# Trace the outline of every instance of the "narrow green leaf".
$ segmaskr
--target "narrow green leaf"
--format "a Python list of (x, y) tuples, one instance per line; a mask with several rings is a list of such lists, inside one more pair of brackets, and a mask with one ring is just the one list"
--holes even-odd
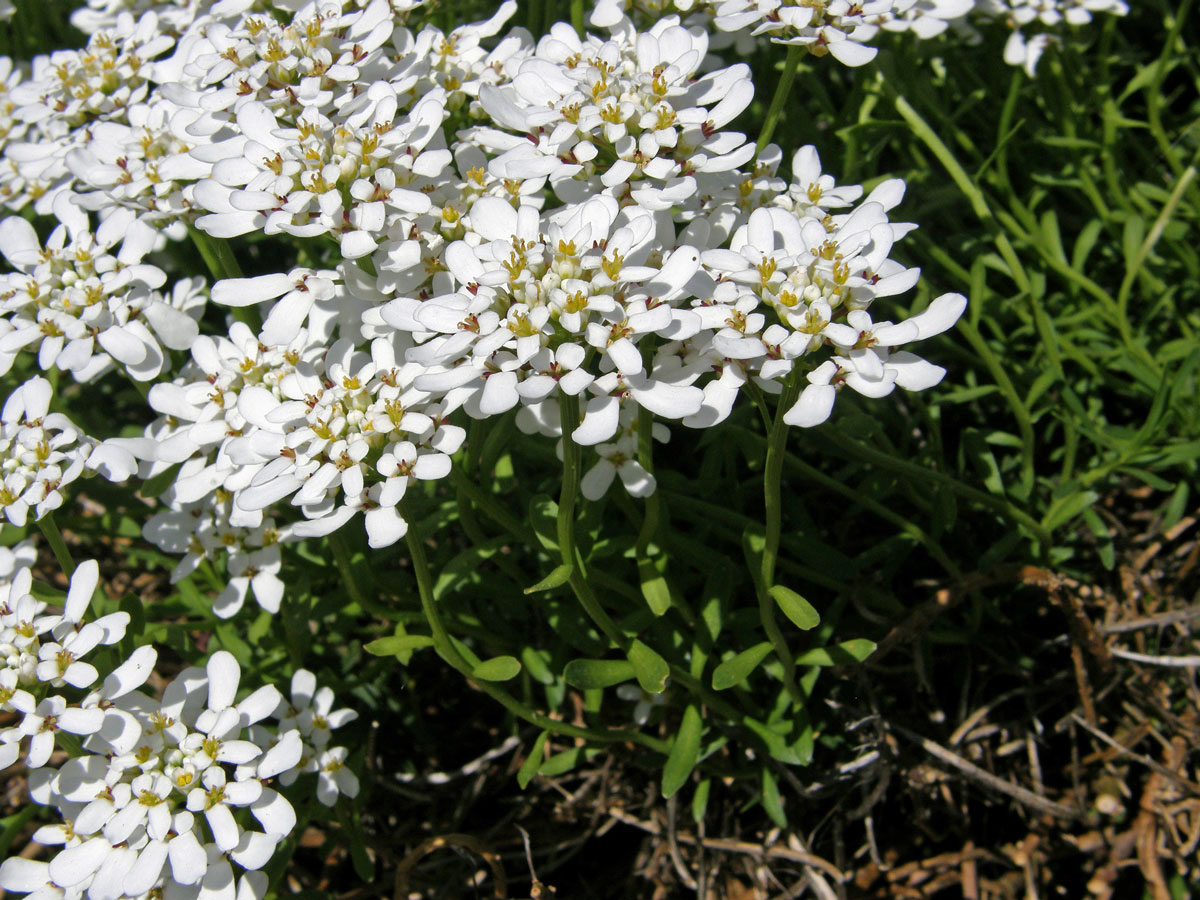
[(524, 790), (538, 772), (543, 760), (544, 749), (549, 736), (549, 731), (542, 731), (536, 739), (527, 757), (522, 764), (517, 774), (517, 780), (520, 788)]
[(723, 608), (730, 604), (734, 592), (733, 565), (726, 557), (718, 557), (717, 562), (704, 585), (700, 613), (707, 635), (711, 642), (716, 642), (723, 627)]
[(787, 828), (787, 818), (783, 808), (782, 801), (777, 782), (770, 770), (764, 767), (762, 771), (762, 801), (764, 809), (773, 822), (780, 828)]
[(1089, 490), (1084, 490), (1058, 500), (1052, 503), (1042, 523), (1044, 528), (1051, 531), (1065, 524), (1090, 507), (1099, 499), (1099, 493)]
[(1135, 215), (1130, 215), (1125, 222), (1122, 237), (1122, 248), (1127, 268), (1131, 269), (1135, 266), (1138, 253), (1146, 234), (1146, 224), (1144, 219)]
[(377, 639), (366, 644), (363, 648), (368, 653), (378, 656), (399, 656), (406, 652), (432, 646), (434, 642), (431, 636), (417, 634), (409, 635), (393, 635)]
[(1115, 564), (1115, 552), (1110, 527), (1093, 509), (1089, 508), (1083, 512), (1082, 517), (1089, 529), (1097, 540), (1097, 552), (1102, 563), (1107, 570), (1111, 571)]
[(538, 769), (538, 773), (544, 776), (551, 777), (561, 775), (571, 771), (577, 763), (581, 754), (581, 748), (572, 748), (572, 749), (556, 754), (545, 761)]
[(559, 587), (568, 581), (572, 572), (572, 566), (564, 563), (556, 567), (546, 578), (534, 585), (525, 589), (524, 592), (526, 595)]
[(662, 798), (668, 798), (675, 794), (686, 782), (698, 760), (702, 728), (702, 721), (699, 712), (694, 704), (689, 704), (684, 711), (680, 727), (676, 735), (664, 767), (661, 788)]
[(558, 550), (557, 537), (557, 524), (558, 504), (547, 495), (540, 494), (533, 497), (530, 503), (529, 523), (544, 547), (548, 550), (554, 551)]
[(481, 681), (494, 682), (500, 682), (507, 681), (515, 677), (521, 670), (521, 664), (515, 657), (504, 655), (486, 660), (473, 668), (472, 677)]
[(703, 821), (706, 815), (708, 803), (711, 792), (711, 779), (705, 778), (699, 783), (693, 796), (692, 805), (692, 813), (693, 821), (698, 824)]
[(824, 647), (814, 648), (798, 656), (795, 660), (795, 666), (824, 666), (841, 665), (863, 661), (873, 652), (876, 646), (874, 642), (867, 639), (859, 638), (843, 642), (831, 647)]
[(809, 630), (820, 624), (820, 614), (801, 595), (782, 585), (776, 584), (769, 589), (769, 593), (789, 620), (799, 628), (803, 630)]
[(768, 726), (749, 716), (745, 716), (742, 721), (743, 725), (758, 736), (765, 746), (768, 753), (772, 758), (788, 765), (800, 765), (804, 762), (799, 756), (783, 735), (773, 730)]
[(520, 653), (520, 658), (524, 667), (531, 677), (542, 684), (552, 684), (555, 679), (547, 664), (546, 659), (541, 652), (530, 646), (525, 646)]
[(715, 690), (724, 690), (742, 683), (761, 662), (770, 654), (772, 647), (771, 642), (762, 642), (738, 654), (734, 657), (720, 664), (713, 672), (712, 685)]
[(655, 615), (660, 616), (666, 613), (670, 607), (671, 603), (670, 591), (666, 580), (655, 567), (652, 560), (645, 558), (638, 561), (638, 570), (641, 592), (648, 605)]
[(585, 690), (608, 687), (633, 679), (635, 675), (634, 666), (628, 660), (598, 659), (576, 659), (568, 663), (564, 670), (564, 679), (573, 686)]
[(627, 655), (641, 688), (648, 693), (656, 694), (662, 692), (665, 688), (670, 669), (666, 661), (654, 650), (639, 640), (633, 640)]
[(182, 463), (173, 466), (144, 481), (137, 491), (143, 498), (156, 498), (162, 495), (175, 481)]

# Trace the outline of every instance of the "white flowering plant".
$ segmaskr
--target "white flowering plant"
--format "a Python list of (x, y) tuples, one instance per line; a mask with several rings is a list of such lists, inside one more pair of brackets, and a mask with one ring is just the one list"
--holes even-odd
[[(986, 509), (1009, 529), (1002, 553), (1053, 554), (1051, 531), (1082, 519), (1098, 535), (1086, 485), (1131, 464), (1175, 466), (1178, 453), (1097, 463), (1086, 484), (1037, 482), (1032, 405), (1050, 384), (1037, 380), (1023, 399), (992, 353), (978, 309), (997, 270), (1035, 307), (1012, 337), (1050, 339), (1039, 304), (1046, 292), (1007, 230), (1051, 227), (1028, 206), (997, 212), (907, 94), (946, 86), (948, 64), (1000, 71), (1011, 84), (995, 158), (1003, 169), (1019, 98), (1047, 78), (1070, 78), (1065, 60), (1129, 10), (1118, 0), (627, 3), (432, 8), (416, 0), (313, 0), (292, 2), (91, 0), (69, 16), (79, 44), (0, 60), (0, 372), (5, 380), (0, 446), (5, 553), (0, 559), (0, 765), (23, 773), (31, 803), (16, 827), (44, 851), (11, 855), (0, 867), (0, 890), (41, 898), (264, 897), (280, 893), (306, 825), (336, 814), (360, 878), (373, 877), (362, 829), (373, 813), (361, 783), (381, 777), (373, 742), (420, 713), (389, 694), (405, 677), (474, 692), (524, 748), (516, 783), (558, 775), (616, 746), (639, 755), (668, 799), (686, 787), (701, 821), (715, 784), (736, 785), (781, 829), (790, 822), (781, 784), (840, 745), (838, 701), (816, 689), (825, 672), (861, 673), (886, 620), (862, 605), (872, 560), (893, 573), (914, 546), (958, 580), (968, 566), (942, 549), (957, 500)], [(992, 469), (985, 489), (946, 473), (936, 399), (946, 373), (966, 400), (1004, 396), (1020, 433), (964, 431), (961, 454)], [(958, 233), (905, 153), (931, 154), (989, 232)], [(1125, 238), (1145, 263), (1196, 173), (1180, 166), (1166, 221)], [(837, 504), (900, 528), (884, 539), (822, 514)], [(1050, 266), (1084, 292), (1107, 294), (1061, 253)], [(902, 501), (939, 518), (933, 535), (894, 508)], [(1125, 349), (1160, 376), (1129, 328), (1116, 323)], [(52, 554), (68, 589), (56, 591), (45, 574)], [(879, 102), (892, 104), (900, 122), (872, 122)], [(1021, 450), (1002, 467), (988, 445)], [(1110, 304), (1124, 316), (1130, 286)], [(822, 145), (832, 123), (844, 143)]]

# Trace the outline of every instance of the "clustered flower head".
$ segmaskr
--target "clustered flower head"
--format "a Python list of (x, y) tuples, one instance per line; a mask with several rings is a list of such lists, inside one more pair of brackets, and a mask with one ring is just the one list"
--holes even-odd
[[(0, 889), (42, 897), (110, 897), (176, 896), (262, 898), (267, 880), (259, 871), (297, 822), (292, 804), (269, 784), (293, 785), (302, 774), (317, 773), (316, 797), (324, 805), (333, 805), (340, 794), (355, 796), (359, 782), (346, 766), (347, 749), (329, 746), (332, 731), (357, 717), (351, 709), (333, 709), (334, 695), (303, 668), (293, 676), (290, 701), (270, 684), (241, 696), (241, 669), (232, 654), (219, 649), (202, 668), (185, 668), (157, 695), (142, 691), (158, 657), (152, 646), (138, 647), (104, 677), (83, 656), (123, 639), (131, 616), (122, 611), (84, 621), (98, 583), (98, 563), (90, 560), (77, 566), (60, 614), (30, 596), (30, 568), (18, 564), (0, 593), (0, 712), (18, 715), (19, 723), (0, 730), (0, 769), (24, 759), (34, 802), (58, 809), (63, 822), (38, 828), (33, 840), (59, 849), (48, 862), (14, 857), (0, 865)], [(52, 753), (66, 734), (78, 749), (56, 767)], [(23, 546), (13, 560), (27, 556)]]
[[(760, 151), (731, 125), (755, 96), (748, 65), (721, 65), (704, 29), (668, 14), (641, 31), (623, 14), (583, 39), (562, 23), (536, 43), (522, 28), (499, 34), (516, 5), (505, 4), (486, 22), (410, 31), (383, 0), (361, 4), (314, 2), (272, 15), (227, 4), (166, 7), (176, 35), (160, 41), (156, 13), (89, 6), (90, 47), (60, 64), (79, 94), (98, 65), (106, 79), (91, 103), (52, 103), (45, 62), (15, 87), (36, 140), (55, 142), (65, 166), (38, 190), (60, 223), (44, 245), (25, 218), (0, 222), (0, 248), (17, 271), (3, 278), (5, 362), (36, 349), (39, 363), (90, 381), (111, 372), (153, 384), (147, 402), (160, 416), (141, 437), (103, 441), (97, 465), (108, 475), (170, 478), (146, 537), (182, 558), (176, 578), (206, 560), (223, 563), (228, 585), (215, 602), (218, 615), (233, 616), (250, 596), (272, 613), (282, 602), (281, 543), (330, 533), (362, 514), (372, 548), (389, 545), (405, 535), (404, 495), (414, 483), (444, 478), (467, 432), (451, 418), (516, 414), (521, 428), (596, 449), (583, 490), (599, 498), (615, 480), (640, 497), (656, 484), (634, 450), (639, 416), (709, 428), (726, 419), (744, 388), (789, 395), (788, 422), (805, 427), (824, 421), (843, 387), (869, 397), (933, 386), (944, 372), (900, 347), (950, 328), (965, 302), (951, 294), (905, 323), (874, 315), (873, 303), (911, 289), (919, 274), (888, 257), (910, 226), (889, 222), (904, 185), (890, 181), (863, 200), (861, 187), (836, 185), (811, 147), (794, 155), (791, 181), (779, 175), (782, 151), (773, 145)], [(252, 235), (302, 242), (303, 253), (270, 271), (203, 282), (169, 275), (162, 252), (191, 228), (217, 241)], [(878, 24), (848, 26), (864, 7), (803, 6), (804, 27), (823, 29), (820, 46), (849, 45)], [(200, 334), (207, 299), (219, 309), (245, 311), (226, 333)]]
[(31, 516), (35, 521), (64, 503), (62, 489), (81, 475), (96, 445), (63, 414), (48, 412), (52, 388), (44, 378), (36, 377), (25, 383), (8, 397), (0, 414), (0, 504), (8, 521), (22, 527)]
[[(150, 226), (125, 209), (113, 212), (93, 232), (87, 215), (66, 193), (57, 195), (53, 208), (59, 223), (43, 246), (28, 220), (13, 216), (0, 221), (0, 251), (15, 271), (0, 276), (0, 374), (8, 370), (19, 352), (36, 350), (40, 368), (67, 370), (79, 381), (90, 381), (116, 366), (138, 381), (152, 380), (163, 371), (167, 350), (185, 350), (198, 335), (197, 320), (206, 302), (198, 280), (180, 279), (166, 297), (158, 291), (168, 276), (158, 267), (140, 262), (155, 246), (156, 236)], [(120, 243), (117, 254), (108, 252)]]
[[(1095, 12), (1122, 16), (1128, 13), (1128, 4), (1122, 0), (977, 0), (976, 13), (980, 18), (1002, 20), (1012, 30), (1004, 49), (1004, 59), (1010, 65), (1022, 65), (1032, 78), (1038, 62), (1047, 47), (1057, 39), (1053, 30), (1063, 24), (1077, 27), (1090, 23)], [(1034, 34), (1026, 35), (1031, 28), (1035, 30)]]

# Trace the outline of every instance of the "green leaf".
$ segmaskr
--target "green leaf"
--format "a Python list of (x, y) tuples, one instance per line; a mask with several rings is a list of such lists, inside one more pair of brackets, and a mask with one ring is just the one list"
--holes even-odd
[(564, 679), (571, 685), (584, 690), (607, 687), (631, 680), (636, 676), (633, 664), (627, 660), (599, 659), (577, 659), (569, 662), (564, 669)]
[(560, 586), (568, 581), (573, 571), (573, 567), (565, 563), (556, 567), (546, 578), (534, 585), (524, 589), (524, 594), (528, 595), (534, 593), (553, 589)]
[(551, 777), (561, 775), (571, 771), (578, 762), (582, 748), (574, 748), (557, 754), (544, 761), (538, 769), (538, 773), (544, 776)]
[(693, 821), (698, 824), (703, 821), (706, 815), (708, 803), (711, 791), (711, 779), (705, 778), (698, 784), (692, 800), (692, 813)]
[(480, 566), (497, 552), (509, 540), (505, 535), (481, 545), (472, 547), (461, 552), (447, 563), (438, 575), (433, 591), (434, 600), (439, 602), (448, 590), (465, 580), (477, 577)]
[(809, 630), (820, 624), (820, 614), (801, 595), (782, 585), (776, 585), (770, 587), (769, 592), (788, 619), (799, 628), (803, 630)]
[(669, 674), (669, 666), (662, 656), (641, 641), (635, 639), (631, 645), (627, 655), (641, 688), (648, 693), (656, 694), (664, 691)]
[(167, 490), (175, 481), (182, 463), (173, 466), (144, 481), (137, 492), (144, 498), (157, 498)]
[(388, 636), (371, 641), (362, 648), (367, 652), (377, 656), (399, 656), (410, 651), (432, 646), (434, 642), (431, 636), (417, 634)]
[(723, 626), (723, 608), (729, 605), (734, 592), (733, 565), (726, 557), (718, 557), (717, 563), (704, 584), (700, 614), (708, 636), (712, 644), (717, 641)]
[(841, 665), (860, 662), (866, 659), (874, 650), (877, 644), (867, 639), (859, 638), (843, 642), (828, 648), (824, 647), (814, 648), (796, 657), (795, 666), (824, 666)]
[(765, 746), (769, 755), (773, 758), (788, 765), (801, 765), (805, 762), (787, 741), (784, 735), (750, 716), (743, 717), (742, 723), (746, 728), (755, 733)]
[(367, 844), (358, 811), (353, 808), (346, 810), (343, 806), (343, 812), (338, 817), (348, 838), (351, 851), (352, 862), (356, 873), (362, 881), (369, 883), (374, 880), (375, 870), (375, 864), (366, 850)]
[(1083, 512), (1082, 516), (1089, 529), (1097, 540), (1097, 552), (1104, 567), (1110, 571), (1115, 567), (1115, 552), (1110, 527), (1094, 510), (1089, 508)]
[(0, 820), (0, 858), (7, 857), (9, 849), (24, 827), (39, 811), (39, 807), (32, 803), (24, 806), (17, 812)]
[(231, 622), (227, 621), (215, 625), (213, 630), (220, 648), (225, 650), (232, 654), (243, 670), (252, 669), (256, 655), (253, 650), (242, 638), (238, 629)]
[(500, 682), (507, 681), (515, 677), (521, 670), (521, 663), (513, 656), (503, 655), (486, 660), (473, 668), (471, 677), (482, 681), (493, 682)]
[(526, 788), (538, 771), (542, 763), (544, 748), (549, 737), (549, 731), (542, 731), (536, 739), (527, 757), (522, 764), (517, 774), (517, 780), (522, 791)]
[(1059, 499), (1052, 503), (1043, 520), (1042, 525), (1046, 530), (1051, 531), (1060, 526), (1065, 524), (1090, 507), (1099, 499), (1099, 493), (1089, 490), (1084, 490)]
[(720, 664), (713, 672), (712, 685), (715, 690), (724, 690), (742, 683), (761, 662), (770, 654), (772, 647), (771, 642), (762, 642), (738, 654), (734, 657)]
[(684, 711), (680, 727), (676, 735), (664, 767), (661, 788), (662, 798), (668, 798), (675, 794), (686, 782), (698, 760), (702, 728), (701, 716), (694, 704), (689, 704)]
[(764, 767), (762, 771), (762, 791), (761, 796), (764, 809), (773, 822), (780, 828), (787, 828), (787, 818), (783, 809), (782, 800), (776, 780), (770, 770)]
[(557, 534), (557, 524), (558, 504), (546, 494), (540, 494), (533, 497), (530, 502), (529, 523), (542, 544), (548, 551), (558, 551)]
[(525, 669), (534, 680), (546, 685), (554, 683), (555, 679), (547, 664), (547, 660), (540, 651), (527, 645), (520, 652), (520, 659)]
[(666, 613), (670, 607), (671, 601), (670, 591), (666, 580), (654, 565), (653, 561), (647, 558), (638, 561), (638, 570), (641, 592), (648, 605), (655, 615), (660, 616)]

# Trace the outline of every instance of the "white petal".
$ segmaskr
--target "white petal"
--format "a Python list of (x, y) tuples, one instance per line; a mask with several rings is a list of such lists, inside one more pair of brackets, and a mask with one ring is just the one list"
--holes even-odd
[(785, 424), (802, 427), (812, 427), (826, 421), (831, 413), (836, 397), (836, 389), (831, 385), (810, 384), (803, 391), (795, 404), (784, 416)]
[(65, 888), (73, 887), (94, 874), (113, 850), (112, 846), (104, 837), (96, 837), (76, 846), (63, 849), (49, 864), (49, 874), (54, 883)]
[(207, 869), (207, 857), (194, 832), (189, 830), (180, 834), (168, 842), (168, 855), (173, 879), (184, 886), (198, 883), (204, 876)]
[(585, 414), (580, 426), (572, 432), (571, 438), (575, 443), (585, 446), (590, 446), (609, 440), (616, 432), (619, 425), (619, 414), (620, 404), (618, 398), (612, 396), (592, 397), (588, 402)]
[(251, 812), (258, 820), (268, 834), (281, 835), (285, 836), (291, 832), (296, 823), (295, 813), (290, 803), (281, 795), (269, 788), (265, 788), (260, 798), (251, 805)]
[(211, 301), (226, 306), (241, 307), (276, 298), (295, 288), (295, 278), (288, 274), (276, 273), (248, 278), (239, 278), (222, 280), (213, 285), (211, 292)]
[(298, 730), (292, 729), (272, 747), (265, 753), (259, 762), (256, 770), (258, 778), (271, 778), (288, 769), (294, 768), (299, 762), (303, 754), (303, 743)]
[(244, 832), (240, 844), (230, 854), (230, 858), (244, 869), (251, 870), (258, 870), (269, 861), (280, 840), (279, 836), (271, 836), (258, 832)]
[(50, 881), (47, 863), (15, 856), (5, 859), (0, 868), (0, 889), (23, 894), (36, 891), (47, 886)]
[(228, 806), (219, 803), (206, 810), (204, 814), (213, 836), (215, 844), (223, 851), (227, 852), (236, 847), (240, 839), (241, 831), (234, 819), (231, 811)]
[(168, 848), (164, 841), (151, 841), (139, 854), (137, 861), (124, 878), (123, 889), (127, 895), (135, 897), (145, 894), (152, 888), (159, 877), (167, 860)]
[(91, 601), (98, 583), (98, 563), (94, 560), (88, 560), (79, 564), (71, 577), (64, 609), (64, 618), (69, 621), (77, 623), (81, 621)]
[(365, 516), (365, 524), (369, 540), (369, 546), (373, 548), (380, 548), (390, 546), (403, 537), (407, 533), (408, 525), (394, 506), (382, 506), (368, 511)]
[(240, 679), (240, 668), (235, 658), (229, 652), (221, 650), (214, 653), (207, 663), (206, 670), (208, 677), (208, 694), (207, 707), (211, 710), (221, 710), (232, 707)]

